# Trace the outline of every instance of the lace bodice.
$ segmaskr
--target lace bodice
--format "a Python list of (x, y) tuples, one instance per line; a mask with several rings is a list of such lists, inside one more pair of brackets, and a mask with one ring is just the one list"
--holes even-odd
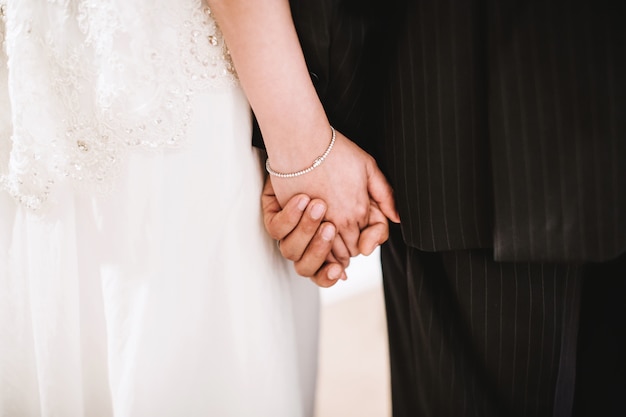
[(237, 81), (226, 46), (207, 6), (200, 0), (0, 0), (0, 179), (2, 186), (29, 208), (40, 211), (53, 196), (55, 184), (60, 181), (71, 180), (95, 185), (105, 192), (111, 186), (116, 164), (130, 149), (179, 146), (185, 139), (193, 94), (202, 89), (232, 87)]

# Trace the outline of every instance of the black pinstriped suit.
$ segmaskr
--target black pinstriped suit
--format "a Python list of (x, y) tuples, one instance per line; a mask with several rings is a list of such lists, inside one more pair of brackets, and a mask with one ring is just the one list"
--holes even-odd
[(402, 222), (383, 249), (383, 267), (390, 341), (394, 416), (513, 416), (626, 415), (622, 398), (626, 392), (625, 334), (626, 276), (626, 123), (626, 6), (603, 1), (589, 1), (397, 0), (384, 3), (350, 0), (293, 0), (291, 9), (313, 78), (333, 124), (376, 157), (394, 187)]

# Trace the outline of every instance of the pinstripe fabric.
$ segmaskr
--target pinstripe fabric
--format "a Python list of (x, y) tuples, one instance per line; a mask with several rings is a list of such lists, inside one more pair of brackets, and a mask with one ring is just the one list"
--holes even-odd
[[(622, 2), (566, 0), (389, 0), (383, 7), (366, 0), (294, 0), (291, 4), (298, 33), (319, 94), (334, 126), (374, 155), (394, 186), (402, 221), (401, 228), (392, 227), (391, 239), (383, 248), (383, 270), (390, 345), (394, 417), (499, 416), (570, 416), (575, 402), (577, 417), (593, 416), (595, 408), (606, 411), (605, 415), (624, 415), (624, 406), (615, 402), (626, 393), (626, 365), (618, 358), (626, 348), (626, 337), (610, 338), (610, 334), (624, 334), (625, 309), (601, 308), (599, 301), (585, 301), (607, 273), (584, 263), (615, 258), (626, 250), (626, 61), (626, 5)], [(625, 299), (626, 260), (614, 278), (612, 307)], [(581, 356), (576, 354), (581, 284), (587, 285), (583, 297)], [(616, 367), (608, 379), (599, 378), (596, 369), (600, 355), (602, 365)], [(575, 386), (577, 369), (583, 377)]]
[(626, 319), (626, 254), (611, 262), (585, 265), (584, 269), (583, 294), (581, 305), (581, 318), (577, 359), (575, 417), (593, 416), (614, 417), (623, 417), (626, 413), (626, 403), (625, 398), (626, 386)]
[(481, 57), (485, 35), (480, 32), (480, 17), (475, 2), (420, 1), (411, 3), (404, 15), (407, 22), (399, 27), (406, 29), (399, 36), (396, 65), (391, 68), (391, 80), (386, 103), (386, 137), (388, 141), (387, 161), (390, 178), (397, 194), (406, 242), (425, 250), (444, 250), (454, 248), (491, 247), (491, 181), (488, 134), (487, 136), (485, 61)]
[[(494, 155), (506, 155), (505, 159), (494, 157), (494, 186), (497, 195), (509, 194), (510, 198), (502, 198), (496, 220), (496, 255), (531, 259), (544, 258), (575, 260), (607, 260), (623, 252), (626, 240), (624, 210), (619, 214), (614, 211), (615, 206), (624, 207), (626, 194), (626, 166), (620, 162), (626, 154), (626, 118), (616, 116), (625, 112), (626, 32), (624, 25), (626, 10), (623, 3), (614, 8), (606, 2), (593, 2), (575, 2), (568, 7), (552, 4), (531, 4), (514, 17), (514, 10), (493, 7), (494, 34), (492, 41), (493, 54), (497, 59), (494, 64), (493, 90), (499, 91), (494, 97), (490, 119)], [(508, 49), (499, 40), (504, 38), (510, 39)], [(511, 20), (516, 22), (511, 29), (505, 26)], [(528, 242), (517, 247), (517, 242)]]
[(367, 151), (374, 154), (379, 153), (382, 145), (381, 136), (381, 84), (386, 68), (386, 61), (380, 51), (385, 51), (387, 39), (379, 35), (383, 30), (378, 18), (379, 9), (373, 1), (347, 0), (300, 0), (291, 2), (291, 8), (301, 44), (318, 93), (331, 123), (339, 130)]
[(301, 0), (291, 2), (293, 16), (313, 79), (332, 124), (375, 156), (395, 188), (406, 243), (426, 251), (468, 248), (494, 248), (496, 259), (510, 261), (599, 261), (614, 258), (626, 250), (626, 163), (626, 91), (626, 3), (597, 1), (435, 0), (390, 0), (383, 9), (372, 1), (340, 0)]
[(599, 261), (613, 258), (626, 251), (626, 163), (626, 94), (626, 5), (622, 2), (592, 1), (465, 1), (422, 0), (405, 3), (404, 21), (399, 26), (396, 56), (390, 68), (390, 85), (385, 103), (388, 173), (397, 192), (406, 242), (424, 250), (494, 247), (496, 259), (512, 261)]
[[(299, 0), (290, 2), (292, 14), (299, 38), (312, 79), (330, 121), (333, 126), (371, 154), (379, 154), (383, 144), (381, 140), (381, 81), (384, 75), (386, 60), (382, 59), (380, 51), (385, 51), (385, 38), (380, 36), (381, 28), (376, 18), (378, 9), (372, 1), (342, 0)], [(253, 142), (256, 146), (263, 147), (259, 127), (255, 126)]]
[[(624, 309), (626, 269), (622, 262), (608, 307), (583, 310), (582, 357), (576, 358), (580, 288), (583, 274), (589, 291), (603, 286), (607, 272), (589, 273), (588, 267), (553, 262), (581, 263), (615, 258), (626, 251), (626, 141), (626, 15), (624, 4), (608, 6), (608, 2), (466, 1), (423, 0), (404, 3), (395, 40), (388, 41), (395, 46), (385, 101), (386, 170), (395, 189), (401, 214), (403, 239), (395, 233), (382, 251), (390, 342), (394, 416), (571, 416), (576, 396), (576, 415), (624, 415), (624, 363)], [(575, 386), (577, 369), (582, 380)]]
[(491, 250), (450, 251), (437, 253), (425, 252), (404, 245), (399, 231), (394, 228), (390, 243), (383, 247), (383, 272), (394, 281), (386, 280), (385, 287), (390, 339), (394, 417), (496, 416), (570, 416), (574, 393), (577, 328), (582, 274), (580, 268), (567, 265), (494, 262)]

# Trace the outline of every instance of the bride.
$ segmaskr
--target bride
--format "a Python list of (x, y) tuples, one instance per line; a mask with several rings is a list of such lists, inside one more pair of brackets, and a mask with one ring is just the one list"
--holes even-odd
[(269, 157), (266, 163), (279, 202), (295, 201), (301, 214), (311, 199), (302, 192), (329, 202), (324, 219), (337, 225), (330, 262), (343, 261), (369, 247), (361, 233), (386, 227), (378, 208), (393, 206), (369, 195), (367, 186), (390, 198), (391, 190), (371, 158), (330, 125), (308, 73), (286, 0), (48, 0), (0, 0), (0, 349), (0, 417), (62, 416), (145, 417), (173, 416), (312, 417), (317, 358), (318, 294), (314, 284), (295, 275), (263, 228), (260, 203), (264, 174), (258, 151), (251, 147), (251, 105), (263, 134)]
[(251, 148), (251, 113), (222, 35), (208, 6), (199, 0), (66, 1), (0, 0), (0, 359), (0, 417), (57, 416), (188, 416), (312, 416), (316, 369), (318, 289), (308, 281), (295, 276), (263, 229), (259, 203), (263, 179), (259, 153)]

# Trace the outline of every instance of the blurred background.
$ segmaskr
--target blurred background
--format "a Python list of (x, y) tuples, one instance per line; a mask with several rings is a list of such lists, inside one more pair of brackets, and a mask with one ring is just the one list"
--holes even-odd
[(386, 324), (380, 264), (380, 254), (378, 249), (368, 257), (361, 256), (353, 259), (347, 271), (348, 280), (340, 282), (328, 289), (321, 289), (322, 310), (321, 319), (320, 352), (320, 362), (316, 408), (316, 417), (344, 417), (348, 416), (371, 417), (384, 417), (390, 415), (390, 397)]

